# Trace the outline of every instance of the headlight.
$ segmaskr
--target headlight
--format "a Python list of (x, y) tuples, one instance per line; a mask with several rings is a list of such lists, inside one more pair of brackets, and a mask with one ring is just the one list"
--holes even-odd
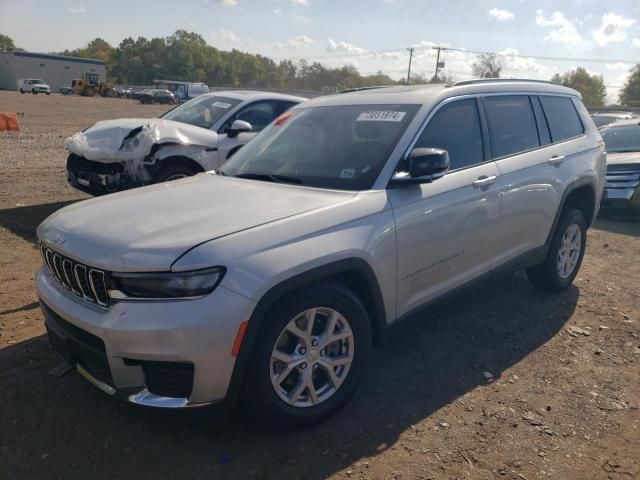
[[(208, 269), (187, 272), (165, 273), (112, 273), (114, 287), (128, 297), (135, 298), (173, 298), (196, 297), (207, 295), (213, 291), (222, 279), (226, 270), (222, 266)], [(119, 296), (112, 293), (115, 299)]]

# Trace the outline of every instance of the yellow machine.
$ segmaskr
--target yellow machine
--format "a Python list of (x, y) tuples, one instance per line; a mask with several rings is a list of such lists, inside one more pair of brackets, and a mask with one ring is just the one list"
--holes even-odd
[(92, 73), (84, 73), (82, 79), (76, 79), (72, 80), (72, 87), (74, 94), (93, 97), (97, 94), (103, 97), (115, 97), (117, 92), (109, 85), (101, 81), (98, 74)]

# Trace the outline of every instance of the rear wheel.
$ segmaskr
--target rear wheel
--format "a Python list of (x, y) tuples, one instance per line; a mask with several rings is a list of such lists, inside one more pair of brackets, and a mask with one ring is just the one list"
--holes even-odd
[(243, 390), (242, 402), (246, 409), (257, 419), (282, 428), (297, 428), (323, 420), (343, 406), (355, 393), (365, 374), (371, 347), (371, 330), (367, 312), (357, 297), (346, 288), (335, 284), (322, 284), (296, 292), (276, 303), (264, 320), (263, 327), (256, 344)]
[(21, 87), (19, 90), (21, 94), (24, 94), (25, 92)]
[(37, 91), (34, 89), (32, 89), (32, 94), (37, 95)]
[(528, 278), (535, 287), (547, 291), (560, 291), (569, 287), (577, 275), (583, 259), (585, 249), (587, 226), (584, 216), (580, 210), (574, 209), (565, 209), (559, 221), (544, 262), (540, 265), (527, 269)]

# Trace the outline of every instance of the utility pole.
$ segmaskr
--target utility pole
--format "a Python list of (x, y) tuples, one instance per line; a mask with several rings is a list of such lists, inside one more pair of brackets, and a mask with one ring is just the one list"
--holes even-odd
[(441, 48), (440, 46), (436, 47), (435, 46), (431, 48), (438, 50), (437, 51), (437, 55), (435, 72), (434, 79), (436, 82), (438, 79), (438, 74), (440, 62), (440, 54)]
[(406, 84), (408, 85), (410, 81), (411, 66), (412, 58), (413, 53), (414, 49), (412, 46), (411, 48), (407, 48), (407, 49), (410, 53), (409, 64), (408, 68), (407, 79)]

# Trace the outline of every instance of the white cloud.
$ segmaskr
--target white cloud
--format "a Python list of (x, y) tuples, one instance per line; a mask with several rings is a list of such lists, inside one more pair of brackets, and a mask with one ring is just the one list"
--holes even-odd
[(68, 11), (69, 13), (74, 16), (78, 16), (83, 15), (87, 13), (87, 9), (84, 7), (72, 7), (68, 9)]
[(276, 42), (271, 46), (278, 48), (288, 48), (301, 49), (306, 47), (315, 43), (311, 38), (305, 35), (301, 35), (294, 37), (283, 42)]
[(365, 49), (343, 41), (337, 42), (330, 38), (329, 37), (328, 44), (326, 50), (333, 53), (354, 53), (359, 54), (368, 52)]
[(631, 69), (633, 65), (621, 62), (615, 62), (617, 63), (610, 64), (606, 64), (605, 67), (609, 70), (622, 70), (627, 71)]
[(624, 41), (627, 36), (627, 29), (636, 21), (611, 12), (610, 12), (602, 16), (602, 19), (600, 27), (592, 32), (593, 38), (598, 45), (602, 47), (607, 45), (610, 43), (618, 43)]
[(634, 38), (632, 42), (632, 44), (636, 47), (640, 47), (640, 38)]
[(310, 19), (307, 17), (301, 15), (297, 15), (292, 17), (292, 21), (297, 24), (304, 25), (304, 24), (308, 24), (310, 23)]
[(240, 0), (221, 0), (220, 4), (221, 3), (224, 7), (234, 7), (238, 5), (239, 1)]
[(549, 35), (545, 36), (545, 40), (549, 40), (555, 42), (571, 46), (576, 46), (583, 43), (583, 38), (578, 32), (573, 22), (567, 19), (561, 11), (555, 11), (547, 20), (544, 16), (542, 10), (537, 10), (536, 15), (536, 25), (543, 27), (559, 27), (550, 32)]
[(310, 1), (308, 0), (291, 0), (291, 2), (293, 5), (300, 6), (310, 6)]
[(507, 48), (497, 53), (499, 54), (504, 70), (512, 72), (517, 75), (518, 74), (522, 75), (522, 72), (542, 74), (548, 71), (547, 67), (530, 58), (525, 58), (518, 56), (518, 50), (513, 48)]
[(226, 43), (232, 44), (237, 43), (240, 41), (239, 37), (234, 33), (232, 31), (221, 28), (221, 34), (222, 40)]
[(279, 16), (281, 16), (282, 12), (281, 9), (277, 8), (273, 10), (274, 15)]
[(502, 9), (495, 7), (487, 11), (488, 16), (490, 20), (494, 19), (501, 22), (505, 22), (510, 21), (514, 19), (514, 14), (506, 9)]

